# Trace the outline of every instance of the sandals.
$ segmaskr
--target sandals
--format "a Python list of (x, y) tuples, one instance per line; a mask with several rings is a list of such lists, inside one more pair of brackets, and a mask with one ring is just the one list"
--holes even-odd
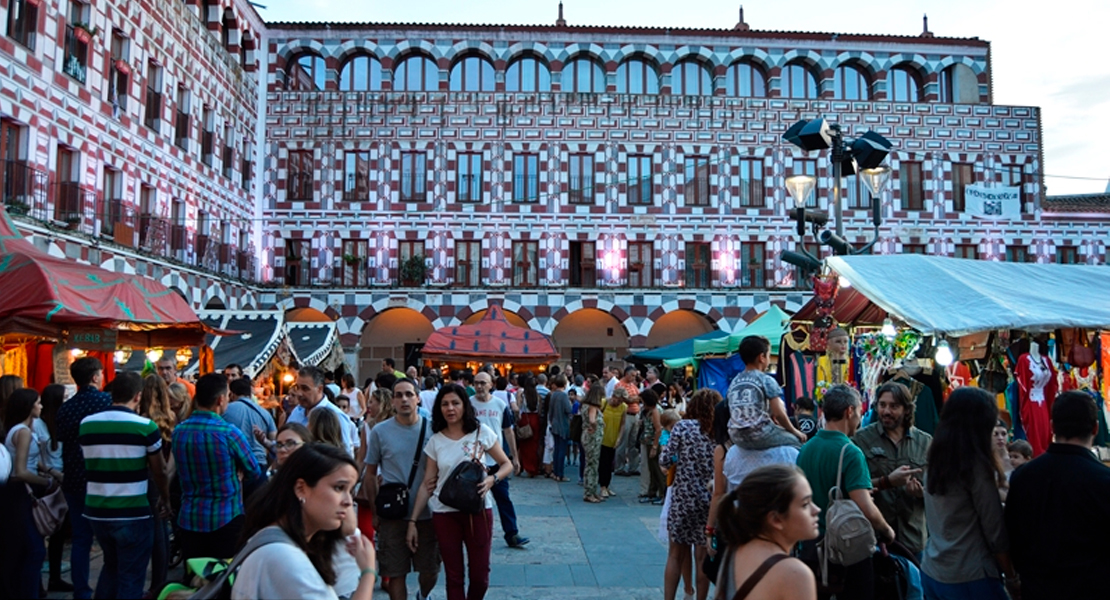
[(591, 503), (600, 503), (604, 501), (596, 496), (590, 495), (583, 498), (584, 502)]

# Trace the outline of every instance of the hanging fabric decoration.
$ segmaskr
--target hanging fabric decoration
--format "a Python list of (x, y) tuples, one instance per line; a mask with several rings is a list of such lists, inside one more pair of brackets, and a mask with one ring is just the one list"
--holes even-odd
[(815, 353), (825, 352), (827, 345), (828, 333), (838, 325), (833, 317), (836, 296), (839, 289), (839, 276), (834, 273), (824, 275), (815, 275), (813, 279), (817, 315), (813, 323), (810, 339), (810, 350)]

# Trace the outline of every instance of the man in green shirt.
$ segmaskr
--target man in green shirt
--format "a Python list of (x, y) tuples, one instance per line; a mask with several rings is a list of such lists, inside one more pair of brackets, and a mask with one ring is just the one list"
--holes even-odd
[[(825, 533), (825, 515), (829, 502), (829, 491), (837, 485), (838, 469), (842, 447), (849, 447), (844, 455), (842, 478), (842, 493), (856, 503), (870, 522), (880, 540), (893, 540), (896, 535), (872, 500), (871, 495), (872, 482), (863, 452), (851, 442), (850, 437), (855, 434), (861, 421), (861, 400), (857, 390), (842, 384), (831, 387), (824, 396), (822, 404), (827, 426), (801, 447), (796, 463), (804, 472), (813, 492), (813, 501), (820, 508), (819, 525), (822, 538)], [(874, 591), (874, 573), (871, 560), (867, 559), (856, 564), (843, 567), (829, 564), (835, 579), (843, 578), (845, 590), (837, 597), (850, 598), (872, 598)], [(818, 564), (815, 541), (803, 542), (802, 559), (812, 566)]]
[(923, 486), (919, 478), (927, 462), (927, 453), (933, 437), (914, 426), (915, 409), (909, 388), (900, 383), (890, 382), (876, 389), (876, 411), (879, 421), (861, 429), (855, 434), (853, 441), (864, 453), (870, 472), (872, 486), (877, 489), (873, 500), (886, 520), (892, 525), (900, 542), (915, 554), (923, 551), (927, 537)]

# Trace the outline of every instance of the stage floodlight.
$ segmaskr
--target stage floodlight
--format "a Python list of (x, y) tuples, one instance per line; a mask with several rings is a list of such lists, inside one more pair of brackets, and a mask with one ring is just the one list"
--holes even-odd
[(891, 150), (893, 145), (888, 139), (873, 131), (868, 131), (852, 142), (850, 148), (850, 154), (855, 160), (859, 170), (873, 169), (880, 166)]
[(823, 117), (807, 122), (798, 135), (798, 140), (797, 145), (802, 149), (806, 151), (823, 150), (830, 148), (832, 144), (832, 133), (828, 122)]
[(807, 120), (800, 120), (791, 126), (783, 135), (783, 139), (788, 142), (797, 146), (801, 147), (799, 136), (800, 132), (808, 122)]

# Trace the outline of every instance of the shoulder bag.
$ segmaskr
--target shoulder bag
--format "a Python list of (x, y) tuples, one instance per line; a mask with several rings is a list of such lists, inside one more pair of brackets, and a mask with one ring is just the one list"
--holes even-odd
[(32, 487), (25, 484), (27, 492), (31, 498), (32, 506), (32, 515), (36, 528), (44, 538), (52, 536), (62, 526), (69, 507), (66, 502), (60, 484), (54, 490), (40, 497), (36, 495)]
[(828, 562), (845, 566), (853, 565), (872, 557), (877, 541), (873, 527), (857, 504), (843, 493), (842, 482), (844, 457), (850, 443), (842, 447), (839, 459), (837, 485), (829, 491), (829, 503), (826, 514), (826, 532), (820, 547), (821, 559), (822, 582), (827, 585)]
[(480, 460), (482, 453), (479, 437), (481, 425), (475, 432), (475, 444), (478, 449), (470, 460), (463, 460), (454, 467), (441, 489), (438, 498), (445, 505), (464, 513), (477, 514), (485, 507), (484, 499), (478, 490), (478, 486), (487, 475), (487, 470)]
[(385, 519), (398, 520), (408, 517), (410, 490), (412, 486), (417, 472), (426, 434), (426, 421), (421, 417), (421, 431), (408, 478), (407, 484), (395, 483), (384, 483), (379, 489), (375, 499), (375, 511), (378, 516)]

